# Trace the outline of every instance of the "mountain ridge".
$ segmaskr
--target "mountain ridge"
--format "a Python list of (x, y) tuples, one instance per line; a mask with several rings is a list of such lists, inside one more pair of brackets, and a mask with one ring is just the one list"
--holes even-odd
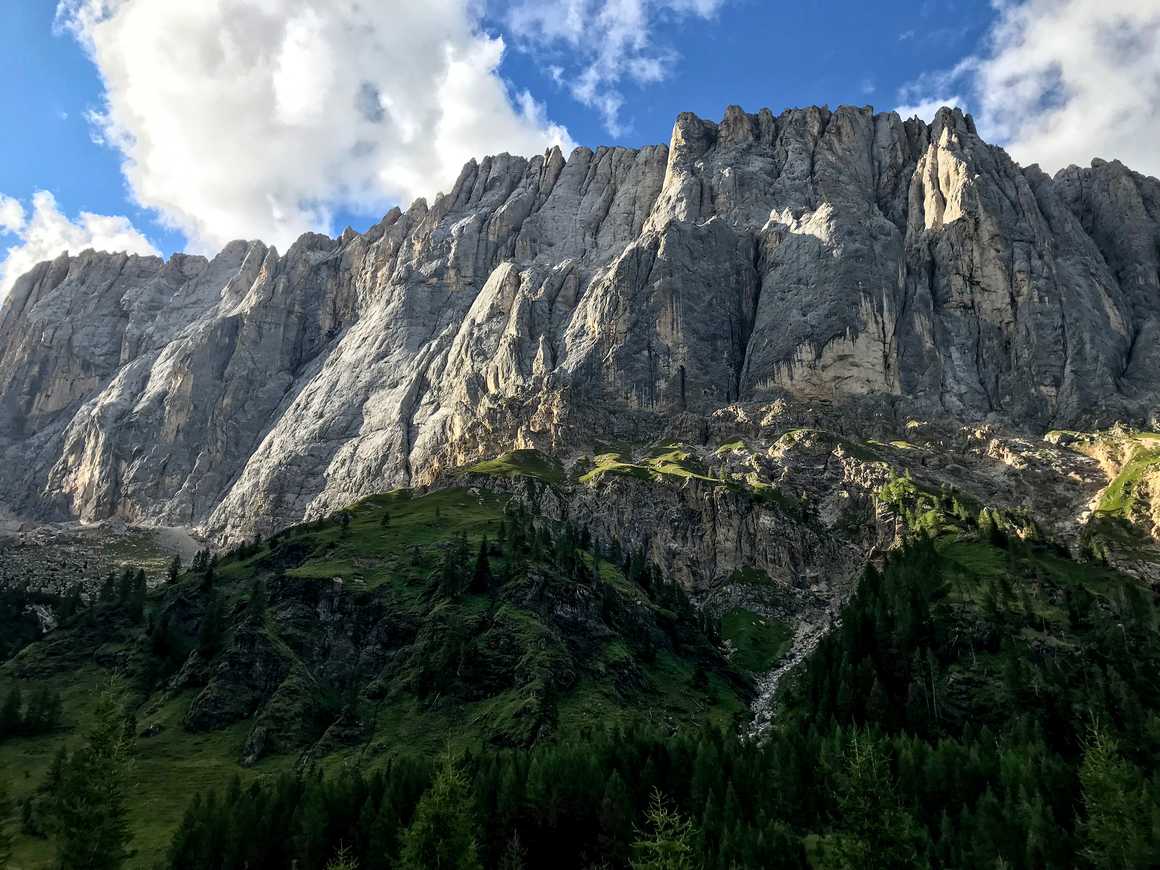
[(680, 427), (701, 428), (722, 409), (781, 403), (856, 420), (870, 432), (896, 430), (911, 416), (996, 424), (1027, 432), (1156, 419), (1160, 291), (1160, 184), (1111, 161), (1048, 175), (982, 142), (969, 115), (944, 108), (931, 124), (851, 107), (746, 113), (732, 106), (719, 124), (682, 113), (668, 146), (558, 150), (528, 159), (503, 155), (468, 162), (449, 195), (390, 212), (365, 234), (304, 235), (282, 255), (259, 242), (232, 242), (212, 259), (175, 254), (170, 260), (89, 253), (42, 264), (19, 280), (0, 311), (0, 500), (22, 515), (189, 525), (232, 539), (327, 513), (361, 496), (400, 485), (427, 484), (447, 470), (511, 448), (536, 447), (566, 454), (601, 434), (640, 442)]

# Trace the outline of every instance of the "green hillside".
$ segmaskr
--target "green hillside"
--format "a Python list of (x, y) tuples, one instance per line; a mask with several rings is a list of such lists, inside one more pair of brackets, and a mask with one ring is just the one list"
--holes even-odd
[[(744, 711), (749, 685), (726, 662), (682, 592), (611, 541), (591, 541), (584, 531), (534, 518), (497, 496), (452, 489), (420, 495), (402, 491), (374, 497), (324, 521), (301, 526), (188, 571), (135, 606), (131, 597), (99, 603), (0, 667), (0, 693), (50, 687), (63, 696), (63, 726), (53, 734), (0, 741), (0, 761), (18, 806), (38, 790), (59, 746), (77, 745), (99, 689), (118, 673), (131, 696), (137, 734), (129, 809), (137, 854), (131, 866), (150, 866), (161, 855), (191, 796), (203, 788), (224, 786), (235, 774), (245, 783), (314, 763), (331, 770), (406, 754), (428, 756), (450, 748), (519, 748), (596, 728), (638, 724), (669, 730), (709, 724), (729, 727)], [(14, 865), (32, 867), (52, 859), (52, 839), (23, 835), (17, 838)]]

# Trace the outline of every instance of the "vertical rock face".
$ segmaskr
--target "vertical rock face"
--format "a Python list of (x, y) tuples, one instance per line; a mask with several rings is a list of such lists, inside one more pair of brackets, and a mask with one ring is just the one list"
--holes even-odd
[(231, 244), (212, 260), (177, 255), (169, 260), (87, 253), (42, 264), (19, 280), (0, 313), (0, 498), (18, 512), (199, 525), (234, 535), (276, 527), (334, 508), (362, 494), (429, 480), (448, 467), (515, 445), (565, 448), (575, 441), (630, 431), (641, 421), (678, 412), (705, 415), (727, 404), (788, 396), (880, 411), (994, 421), (1029, 430), (1156, 416), (1160, 383), (1160, 184), (1114, 163), (1066, 170), (1053, 179), (980, 140), (969, 116), (943, 109), (931, 124), (844, 106), (751, 115), (731, 107), (719, 125), (682, 114), (667, 147), (557, 151), (530, 159), (502, 155), (467, 164), (449, 195), (392, 212), (365, 234), (303, 237), (283, 255), (257, 242)]

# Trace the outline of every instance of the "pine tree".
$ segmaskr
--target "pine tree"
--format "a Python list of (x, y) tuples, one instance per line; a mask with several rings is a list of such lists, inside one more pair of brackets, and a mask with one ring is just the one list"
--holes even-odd
[(416, 806), (412, 822), (403, 835), (399, 865), (406, 870), (475, 870), (482, 866), (479, 860), (475, 824), (472, 814), (472, 792), (468, 781), (449, 753), (444, 756), (435, 778)]
[(98, 594), (98, 600), (102, 603), (111, 603), (116, 600), (116, 577), (114, 573), (110, 572), (103, 581)]
[(0, 867), (8, 867), (11, 858), (13, 842), (13, 838), (8, 829), (8, 820), (13, 811), (13, 805), (7, 790), (7, 783), (0, 778)]
[(144, 610), (147, 593), (147, 580), (144, 570), (138, 569), (133, 576), (127, 603), (127, 608), (131, 619), (135, 622), (140, 623), (144, 616)]
[(498, 865), (499, 870), (523, 870), (527, 865), (527, 852), (521, 841), (518, 830), (514, 830)]
[(334, 857), (326, 864), (326, 870), (358, 870), (359, 863), (352, 853), (350, 847), (345, 844), (341, 844), (337, 850)]
[(481, 541), (470, 585), (470, 592), (478, 594), (486, 593), (491, 587), (492, 579), (488, 554), (488, 543), (486, 535)]
[(389, 527), (391, 519), (389, 511), (384, 511), (380, 519), (380, 526), (385, 529)]
[(1100, 728), (1093, 728), (1085, 744), (1080, 776), (1085, 814), (1080, 827), (1085, 840), (1082, 853), (1094, 866), (1104, 868), (1126, 868), (1147, 866), (1151, 863), (1146, 835), (1147, 827), (1139, 821), (1146, 817), (1152, 803), (1147, 790), (1139, 783), (1133, 770), (1119, 755), (1116, 742)]
[(196, 573), (204, 571), (208, 564), (209, 554), (207, 550), (203, 549), (197, 551), (191, 564), (191, 570)]
[(885, 754), (871, 733), (852, 733), (843, 750), (841, 767), (836, 778), (836, 798), (840, 822), (845, 832), (829, 839), (829, 850), (840, 866), (895, 868), (914, 866), (918, 860), (921, 834), (913, 818), (901, 806)]
[(134, 570), (127, 565), (122, 571), (117, 582), (116, 599), (118, 603), (124, 605), (128, 602), (132, 593), (135, 574)]
[(23, 731), (28, 734), (46, 734), (56, 730), (59, 725), (62, 711), (62, 703), (60, 695), (47, 687), (41, 687), (31, 695), (23, 719)]
[(215, 568), (213, 564), (207, 564), (202, 573), (199, 585), (199, 590), (203, 593), (208, 594), (212, 592), (214, 587), (216, 578), (215, 573)]
[(253, 582), (246, 606), (246, 620), (253, 624), (260, 624), (264, 619), (268, 603), (268, 595), (266, 585), (260, 578)]
[(651, 793), (649, 809), (646, 814), (648, 829), (638, 831), (638, 838), (632, 845), (635, 856), (631, 862), (632, 870), (692, 870), (698, 850), (697, 843), (698, 833), (692, 822), (668, 806), (659, 790), (654, 788)]
[(20, 688), (14, 685), (7, 694), (0, 710), (0, 739), (20, 734), (23, 730), (23, 700)]
[(341, 530), (341, 532), (344, 536), (348, 534), (351, 523), (351, 515), (349, 511), (343, 510), (345, 511), (340, 512), (339, 519)]
[(224, 620), (224, 606), (220, 596), (215, 594), (211, 599), (208, 605), (200, 627), (198, 653), (205, 658), (212, 658), (218, 651), (225, 631)]
[(68, 593), (60, 602), (57, 608), (58, 617), (61, 623), (66, 623), (74, 617), (83, 607), (83, 601), (80, 584), (79, 583), (71, 586)]
[(128, 846), (131, 840), (126, 811), (126, 794), (131, 761), (132, 729), (125, 715), (123, 696), (118, 687), (112, 685), (100, 694), (84, 744), (67, 758), (52, 797), (52, 810), (58, 850), (57, 865), (64, 870), (113, 870), (121, 867), (129, 855)]
[(607, 781), (600, 807), (600, 843), (602, 853), (608, 855), (622, 854), (623, 849), (628, 845), (632, 834), (631, 820), (633, 815), (632, 803), (626, 784), (618, 771), (614, 770)]
[(170, 562), (167, 569), (167, 577), (170, 584), (175, 583), (180, 575), (182, 566), (182, 561), (179, 554), (175, 554), (173, 558)]

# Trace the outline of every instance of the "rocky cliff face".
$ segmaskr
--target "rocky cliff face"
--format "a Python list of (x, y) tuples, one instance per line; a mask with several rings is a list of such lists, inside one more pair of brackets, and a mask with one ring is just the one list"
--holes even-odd
[(234, 242), (216, 257), (145, 258), (87, 253), (42, 264), (19, 280), (0, 312), (0, 501), (22, 514), (189, 525), (235, 537), (325, 513), (363, 494), (431, 481), (447, 469), (513, 446), (535, 446), (563, 453), (598, 438), (643, 439), (673, 424), (695, 428), (717, 409), (785, 398), (856, 414), (862, 425), (891, 427), (909, 415), (998, 423), (1027, 431), (1157, 418), (1160, 396), (1160, 183), (1112, 162), (1065, 170), (1053, 179), (1034, 167), (1024, 169), (980, 139), (969, 116), (943, 109), (931, 124), (844, 106), (750, 115), (733, 108), (718, 125), (682, 114), (667, 147), (557, 151), (529, 159), (502, 155), (467, 164), (450, 194), (391, 213), (365, 234), (305, 235), (283, 255), (259, 242)]

